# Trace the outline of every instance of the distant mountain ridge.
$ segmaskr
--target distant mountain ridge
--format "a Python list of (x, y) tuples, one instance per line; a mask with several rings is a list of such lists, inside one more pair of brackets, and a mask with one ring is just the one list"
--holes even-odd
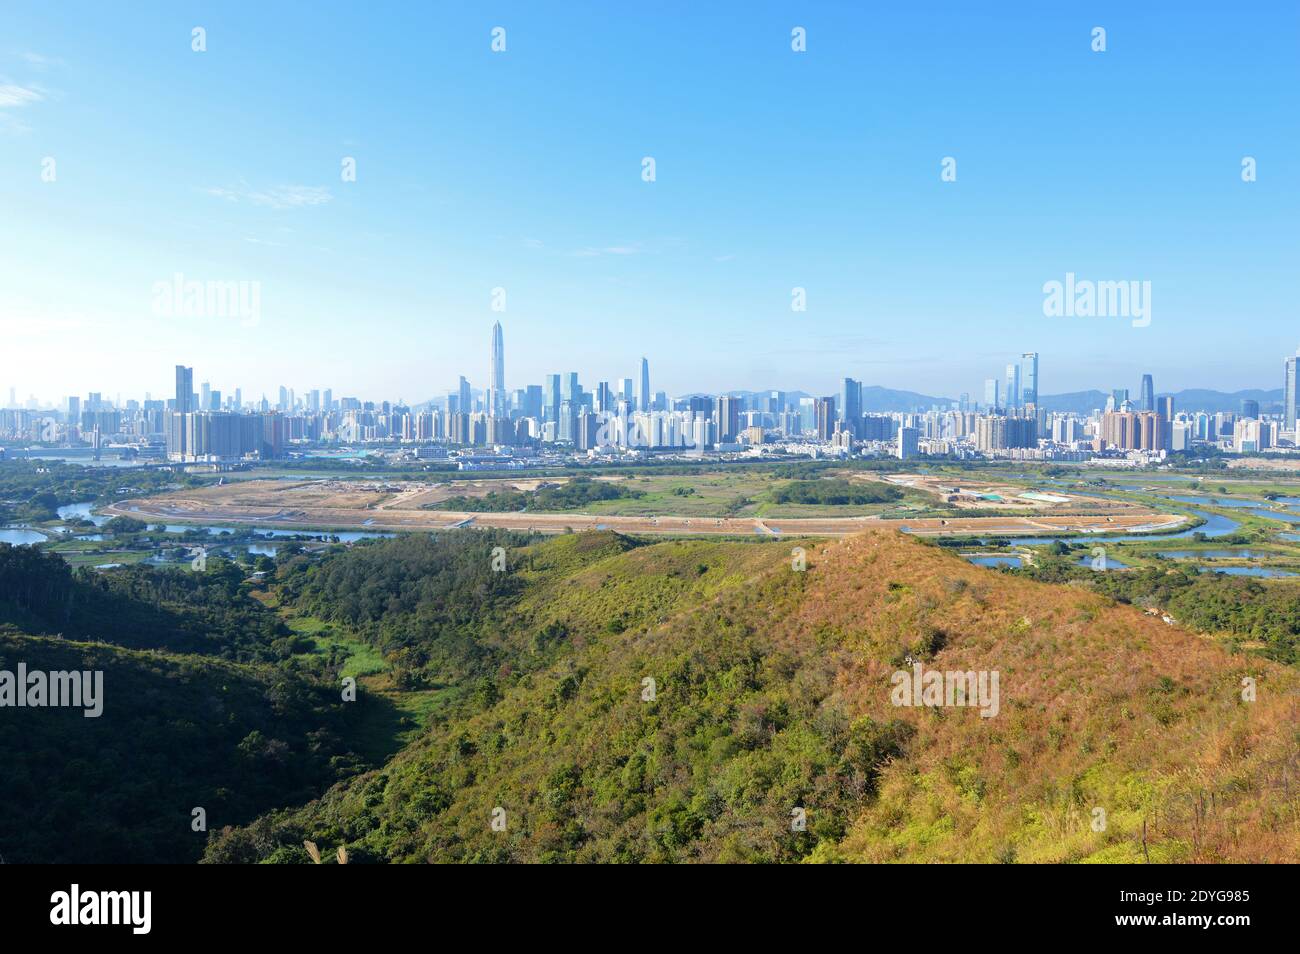
[[(862, 410), (868, 412), (913, 412), (919, 410), (927, 410), (936, 405), (943, 406), (955, 403), (957, 399), (928, 395), (912, 391), (865, 385), (862, 388)], [(833, 396), (839, 401), (839, 391), (815, 395), (801, 390), (783, 392), (788, 400), (796, 401), (804, 397)], [(725, 393), (729, 396), (746, 397), (771, 393), (767, 390), (732, 390)]]
[[(1175, 411), (1240, 412), (1241, 400), (1253, 400), (1259, 402), (1261, 412), (1268, 413), (1272, 406), (1279, 410), (1283, 399), (1282, 388), (1268, 390), (1251, 388), (1228, 393), (1211, 389), (1187, 389), (1177, 392), (1157, 392), (1157, 397), (1174, 396)], [(864, 385), (862, 389), (862, 409), (867, 412), (911, 412), (928, 410), (935, 406), (944, 407), (958, 403), (957, 398), (934, 396), (912, 391)], [(1043, 396), (1043, 405), (1049, 411), (1071, 412), (1085, 415), (1096, 409), (1104, 409), (1110, 392), (1093, 389), (1082, 391)], [(735, 396), (767, 393), (762, 391), (733, 391), (728, 393)], [(786, 391), (787, 396), (795, 399), (809, 395), (801, 391)], [(1137, 389), (1129, 388), (1130, 400), (1137, 401)], [(981, 401), (982, 395), (970, 394), (972, 403)]]
[[(1239, 412), (1242, 400), (1253, 400), (1259, 403), (1261, 412), (1267, 413), (1272, 405), (1280, 406), (1283, 399), (1282, 390), (1249, 389), (1233, 392), (1225, 392), (1209, 389), (1187, 389), (1177, 392), (1158, 392), (1156, 397), (1173, 396), (1175, 411)], [(1086, 414), (1095, 409), (1104, 409), (1110, 392), (1096, 389), (1055, 395), (1044, 395), (1042, 403), (1047, 410)], [(1136, 402), (1138, 395), (1137, 389), (1129, 389), (1129, 399)]]

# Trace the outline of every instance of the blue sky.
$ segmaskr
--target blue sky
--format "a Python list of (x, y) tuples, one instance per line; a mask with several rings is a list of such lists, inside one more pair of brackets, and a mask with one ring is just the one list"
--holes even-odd
[[(1040, 351), (1044, 392), (1136, 386), (1151, 371), (1158, 389), (1280, 387), (1282, 358), (1300, 345), (1295, 282), (1299, 269), (1300, 4), (1044, 3), (887, 5), (754, 3), (556, 4), (57, 3), (8, 0), (0, 43), (0, 388), (55, 401), (70, 393), (169, 394), (174, 363), (193, 364), (198, 381), (253, 397), (280, 386), (419, 401), (453, 388), (458, 373), (485, 384), (492, 321), (505, 325), (507, 385), (516, 388), (555, 371), (578, 370), (586, 386), (632, 374), (645, 353), (656, 390), (783, 388), (831, 393), (845, 374), (890, 387), (973, 396), (1020, 351)], [(1152, 282), (1152, 320), (1044, 317), (1042, 285), (1070, 271), (1082, 278)], [(152, 287), (180, 272), (187, 280), (260, 282), (259, 320), (155, 314)], [(1258, 182), (1241, 182), (1242, 156), (1258, 160)], [(792, 27), (807, 28), (807, 53), (790, 50)], [(940, 182), (942, 157), (957, 159), (957, 182)], [(792, 287), (807, 288), (808, 311), (791, 311)], [(1092, 27), (1106, 28), (1107, 52), (1092, 52)], [(345, 156), (357, 159), (357, 182), (340, 181)], [(642, 157), (655, 157), (657, 181), (641, 180)], [(506, 52), (490, 50), (494, 26), (506, 28)], [(193, 27), (206, 29), (207, 52), (191, 50)], [(494, 287), (506, 289), (506, 313), (491, 310)], [(41, 181), (44, 158), (55, 159), (56, 181)]]

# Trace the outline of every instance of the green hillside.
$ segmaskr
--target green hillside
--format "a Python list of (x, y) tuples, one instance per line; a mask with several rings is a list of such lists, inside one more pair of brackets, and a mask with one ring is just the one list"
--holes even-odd
[(0, 671), (100, 671), (103, 685), (102, 715), (87, 719), (80, 708), (0, 708), (0, 750), (6, 754), (6, 770), (0, 773), (0, 857), (7, 862), (190, 862), (201, 857), (208, 833), (192, 830), (193, 808), (204, 808), (209, 829), (244, 823), (270, 808), (301, 803), (375, 763), (355, 753), (373, 749), (366, 737), (396, 718), (391, 703), (371, 696), (344, 705), (335, 660), (309, 652), (313, 643), (293, 634), (273, 611), (249, 596), (243, 570), (224, 560), (210, 560), (206, 572), (134, 566), (104, 573), (74, 572), (56, 555), (32, 548), (0, 545)]
[(0, 627), (0, 670), (15, 671), (21, 661), (29, 671), (100, 670), (103, 674), (103, 714), (87, 719), (80, 708), (7, 708), (0, 711), (0, 750), (6, 753), (6, 770), (0, 774), (0, 854), (7, 863), (184, 862), (198, 860), (207, 835), (192, 830), (192, 809), (203, 807), (209, 828), (245, 822), (271, 807), (307, 801), (331, 783), (366, 767), (345, 744), (354, 712), (345, 709), (335, 688), (270, 667), (25, 635)]
[[(340, 784), (306, 807), (281, 809), (212, 840), (205, 860), (305, 862), (304, 838), (363, 861), (1283, 861), (1298, 857), (1297, 794), (1286, 782), (1296, 760), (1295, 672), (1260, 657), (1240, 654), (1080, 587), (1048, 585), (985, 570), (917, 540), (884, 531), (808, 548), (806, 572), (792, 569), (791, 542), (672, 541), (644, 545), (604, 532), (507, 545), (508, 569), (492, 573), (487, 539), (409, 537), (354, 549), (320, 564), (281, 567), (279, 585), (289, 603), (354, 629), (399, 664), (405, 681), (449, 693), (426, 730), (383, 767)], [(993, 719), (972, 708), (906, 708), (890, 704), (891, 675), (910, 659), (933, 669), (999, 671), (1002, 702)], [(1242, 701), (1242, 678), (1255, 679), (1257, 701)]]

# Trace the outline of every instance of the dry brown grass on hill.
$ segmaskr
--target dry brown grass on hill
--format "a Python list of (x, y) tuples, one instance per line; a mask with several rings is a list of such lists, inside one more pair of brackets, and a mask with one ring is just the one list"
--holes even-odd
[[(808, 598), (791, 619), (790, 636), (832, 628), (857, 652), (861, 664), (840, 674), (841, 691), (864, 713), (881, 720), (903, 717), (919, 730), (906, 757), (885, 771), (879, 800), (863, 814), (839, 848), (844, 857), (865, 860), (987, 860), (990, 854), (1027, 861), (1111, 860), (1280, 862), (1300, 859), (1300, 781), (1297, 777), (1296, 674), (1283, 667), (1230, 653), (1210, 641), (1086, 591), (1037, 583), (989, 571), (915, 540), (885, 533), (867, 533), (819, 548), (812, 556)], [(889, 703), (890, 675), (909, 651), (937, 670), (999, 670), (1001, 713), (985, 720), (976, 709), (897, 708)], [(1248, 675), (1257, 680), (1257, 702), (1243, 702), (1241, 680)], [(938, 652), (926, 653), (917, 634), (933, 634)], [(1105, 832), (1091, 826), (1097, 808), (1106, 811)]]

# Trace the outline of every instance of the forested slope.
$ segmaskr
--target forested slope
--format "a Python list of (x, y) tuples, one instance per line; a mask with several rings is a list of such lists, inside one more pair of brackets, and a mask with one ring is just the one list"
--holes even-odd
[(239, 824), (272, 807), (300, 803), (364, 767), (347, 746), (348, 720), (355, 715), (342, 704), (336, 688), (265, 665), (238, 664), (210, 658), (123, 649), (115, 646), (22, 635), (0, 626), (0, 670), (83, 671), (102, 672), (102, 714), (87, 719), (80, 707), (0, 708), (0, 752), (4, 752), (5, 770), (0, 773), (0, 854), (6, 862), (183, 862), (197, 860), (203, 850), (207, 833), (193, 831), (194, 807), (205, 809), (207, 826)]
[[(508, 569), (465, 588), (421, 581), (440, 544), (414, 537), (338, 556), (332, 569), (286, 570), (286, 584), (318, 613), (340, 612), (370, 628), (389, 652), (408, 653), (414, 680), (470, 679), (475, 688), (386, 766), (337, 786), (305, 808), (279, 811), (212, 840), (208, 861), (305, 861), (302, 840), (347, 848), (353, 861), (1138, 861), (1297, 860), (1295, 672), (1264, 659), (1240, 655), (1095, 593), (992, 573), (915, 539), (882, 530), (808, 549), (806, 571), (793, 569), (790, 542), (671, 541), (638, 546), (609, 532), (573, 535), (507, 548)], [(900, 707), (891, 703), (891, 675), (915, 662), (932, 669), (1000, 673), (1000, 706), (992, 719), (973, 708)], [(357, 604), (336, 581), (398, 555), (380, 592)], [(1242, 678), (1254, 679), (1256, 701), (1243, 700)], [(486, 541), (476, 571), (491, 574)]]
[(353, 750), (353, 730), (383, 702), (372, 698), (345, 705), (335, 674), (317, 657), (308, 657), (274, 612), (247, 595), (243, 571), (227, 561), (211, 560), (205, 573), (137, 566), (103, 573), (72, 572), (58, 556), (29, 547), (0, 546), (0, 673), (97, 671), (102, 682), (101, 715), (87, 719), (81, 707), (0, 707), (0, 748), (6, 767), (0, 774), (0, 857), (9, 862), (185, 862), (199, 859), (208, 833), (193, 830), (193, 808), (203, 808), (208, 827), (240, 824), (271, 808), (301, 803), (368, 766)]

